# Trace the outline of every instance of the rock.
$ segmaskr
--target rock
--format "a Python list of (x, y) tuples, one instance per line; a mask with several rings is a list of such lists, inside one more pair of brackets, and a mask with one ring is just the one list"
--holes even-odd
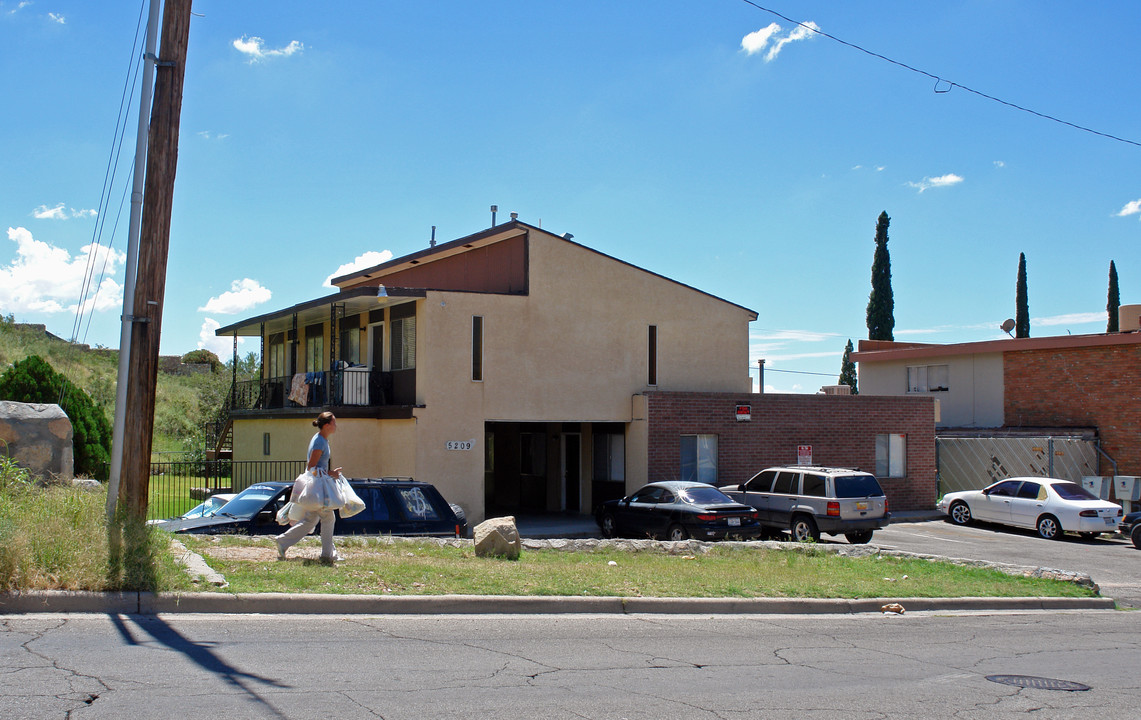
[(522, 550), (522, 544), (513, 516), (487, 519), (475, 527), (473, 535), (475, 554), (479, 557), (503, 557), (514, 560), (520, 557)]
[(59, 405), (0, 401), (0, 439), (6, 447), (7, 454), (19, 465), (25, 468), (42, 481), (49, 480), (68, 482), (74, 477), (74, 468), (71, 423)]
[(76, 478), (71, 481), (72, 486), (81, 489), (93, 492), (101, 489), (102, 485), (98, 480), (87, 478)]

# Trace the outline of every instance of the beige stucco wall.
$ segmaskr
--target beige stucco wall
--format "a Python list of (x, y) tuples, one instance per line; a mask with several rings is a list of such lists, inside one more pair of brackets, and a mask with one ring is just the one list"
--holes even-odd
[(949, 391), (921, 393), (939, 399), (940, 416), (936, 427), (967, 427), (990, 428), (1003, 426), (1003, 361), (1001, 352), (983, 354), (959, 355), (887, 362), (860, 362), (858, 369), (859, 393), (870, 395), (908, 395), (907, 369), (910, 365), (949, 365)]
[[(330, 440), (332, 467), (341, 466), (347, 477), (416, 476), (417, 469), (415, 420), (390, 420), (339, 418), (337, 431)], [(313, 418), (238, 419), (234, 423), (233, 446), (235, 458), (241, 460), (304, 460), (308, 444), (316, 430), (312, 425)], [(264, 455), (264, 435), (270, 433), (270, 455)]]

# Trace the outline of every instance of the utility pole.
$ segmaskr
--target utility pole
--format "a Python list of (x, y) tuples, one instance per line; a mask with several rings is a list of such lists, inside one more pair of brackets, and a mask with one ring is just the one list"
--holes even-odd
[(123, 412), (124, 419), (121, 499), (128, 518), (138, 522), (145, 520), (149, 493), (149, 474), (160, 339), (181, 109), (192, 0), (165, 0), (159, 58), (156, 62), (156, 78), (149, 136), (144, 204), (134, 299), (129, 354), (130, 375)]

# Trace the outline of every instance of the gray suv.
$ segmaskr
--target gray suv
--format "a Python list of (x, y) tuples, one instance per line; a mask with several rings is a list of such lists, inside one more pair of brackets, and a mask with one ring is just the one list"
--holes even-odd
[(849, 469), (808, 466), (785, 466), (765, 469), (743, 484), (720, 487), (722, 491), (736, 501), (753, 507), (759, 512), (761, 526), (777, 530), (788, 529), (795, 541), (819, 540), (821, 533), (844, 535), (851, 544), (869, 543), (875, 530), (887, 526), (890, 517), (887, 499), (876, 478), (869, 473)]

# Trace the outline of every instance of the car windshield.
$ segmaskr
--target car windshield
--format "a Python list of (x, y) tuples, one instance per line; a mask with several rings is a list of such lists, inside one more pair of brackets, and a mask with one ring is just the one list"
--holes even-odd
[(732, 499), (719, 490), (713, 487), (688, 487), (683, 488), (679, 491), (681, 498), (690, 503), (701, 505), (706, 505), (728, 503), (734, 503)]
[(869, 474), (857, 474), (859, 475), (839, 476), (834, 479), (835, 493), (836, 498), (851, 498), (880, 496), (885, 495), (875, 477)]
[(219, 508), (225, 503), (221, 500), (211, 497), (202, 503), (196, 506), (181, 517), (189, 519), (210, 516)]
[(266, 502), (275, 496), (280, 491), (274, 487), (254, 485), (238, 494), (231, 500), (220, 508), (214, 515), (239, 518), (248, 518), (252, 517), (265, 506)]
[(1052, 488), (1062, 499), (1079, 501), (1088, 500), (1098, 500), (1099, 498), (1080, 485), (1071, 482), (1053, 483)]

